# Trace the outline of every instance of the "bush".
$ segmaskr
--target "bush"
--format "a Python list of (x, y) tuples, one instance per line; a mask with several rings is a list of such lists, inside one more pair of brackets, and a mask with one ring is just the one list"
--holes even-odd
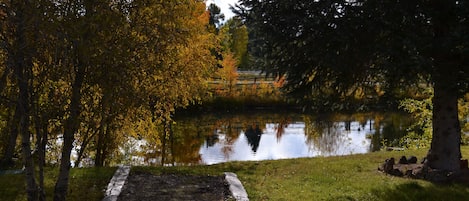
[[(399, 107), (412, 115), (413, 120), (414, 118), (414, 123), (409, 127), (407, 135), (403, 137), (400, 141), (400, 145), (407, 148), (426, 148), (430, 147), (431, 143), (432, 135), (432, 114), (433, 106), (432, 102), (433, 96), (433, 89), (428, 89), (424, 91), (425, 98), (421, 100), (413, 99), (406, 99), (400, 102)], [(460, 122), (462, 133), (462, 144), (469, 144), (469, 137), (467, 132), (469, 131), (469, 93), (459, 100), (458, 110)]]

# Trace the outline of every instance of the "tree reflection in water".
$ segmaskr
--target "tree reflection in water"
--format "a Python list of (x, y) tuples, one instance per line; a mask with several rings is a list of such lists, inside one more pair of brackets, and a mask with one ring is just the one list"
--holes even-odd
[(248, 144), (251, 146), (252, 150), (255, 153), (257, 151), (261, 137), (262, 133), (262, 131), (259, 127), (259, 125), (255, 125), (255, 127), (254, 128), (251, 124), (246, 130), (244, 133), (247, 139)]
[[(393, 114), (386, 115), (373, 113), (365, 114), (316, 116), (312, 115), (290, 114), (269, 114), (229, 115), (225, 116), (215, 115), (208, 115), (176, 119), (176, 123), (172, 127), (171, 135), (167, 140), (151, 139), (151, 143), (136, 143), (143, 149), (138, 153), (125, 153), (131, 155), (139, 165), (149, 165), (153, 164), (168, 165), (212, 164), (229, 161), (246, 160), (261, 160), (306, 157), (340, 155), (358, 153), (362, 153), (379, 150), (383, 142), (392, 142), (404, 135), (409, 121), (405, 116)], [(167, 164), (161, 164), (162, 158), (166, 159)]]

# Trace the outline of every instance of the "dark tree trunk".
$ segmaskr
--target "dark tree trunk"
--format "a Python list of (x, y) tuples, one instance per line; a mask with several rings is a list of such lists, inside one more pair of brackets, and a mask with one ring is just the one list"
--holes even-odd
[(38, 175), (38, 200), (41, 201), (45, 201), (46, 199), (44, 181), (44, 173), (45, 159), (45, 155), (47, 140), (47, 121), (42, 120), (39, 113), (38, 112), (39, 108), (38, 104), (34, 104), (34, 106), (33, 110), (35, 110), (33, 120), (34, 118), (34, 126), (36, 134), (36, 151), (38, 167), (39, 170)]
[(104, 117), (104, 115), (100, 127), (100, 129), (98, 134), (97, 145), (95, 160), (95, 166), (100, 167), (102, 167), (104, 164), (104, 157), (106, 146), (105, 147), (106, 141), (107, 124), (104, 122), (106, 121)]
[(29, 127), (30, 122), (29, 121), (29, 94), (28, 85), (26, 80), (28, 80), (26, 77), (18, 76), (20, 81), (19, 86), (20, 95), (18, 100), (20, 109), (19, 133), (21, 133), (22, 139), (22, 152), (25, 169), (26, 182), (27, 186), (26, 188), (28, 200), (33, 201), (37, 200), (38, 196), (38, 191), (36, 182), (34, 174), (34, 168), (33, 157), (31, 153), (31, 147)]
[(106, 90), (104, 90), (103, 95), (101, 102), (101, 119), (99, 131), (97, 141), (97, 146), (95, 162), (95, 166), (101, 167), (104, 166), (107, 150), (107, 143), (108, 137), (107, 137), (110, 129), (109, 120), (110, 119), (109, 114), (110, 109), (109, 108), (110, 99), (108, 94)]
[(460, 150), (461, 136), (461, 130), (458, 115), (458, 98), (455, 93), (451, 93), (451, 91), (437, 83), (435, 85), (433, 103), (433, 136), (431, 146), (427, 156), (427, 165), (433, 168), (450, 171), (456, 171), (460, 169), (460, 162), (461, 154)]
[[(75, 167), (79, 167), (80, 164), (83, 158), (84, 153), (86, 149), (86, 148), (91, 140), (99, 131), (93, 131), (93, 134), (91, 134), (85, 138), (80, 146), (80, 149), (78, 153), (77, 160), (75, 162)], [(88, 128), (86, 133), (89, 133), (91, 129), (92, 128)]]
[[(15, 104), (15, 109), (14, 113), (13, 118), (9, 119), (8, 123), (9, 133), (8, 143), (5, 148), (4, 156), (3, 156), (1, 161), (1, 165), (7, 166), (11, 166), (14, 165), (13, 158), (14, 152), (17, 144), (18, 130), (18, 124), (20, 116), (19, 106), (19, 102), (17, 100)], [(5, 71), (2, 76), (1, 80), (0, 81), (0, 91), (1, 93), (6, 86), (7, 82), (7, 78), (10, 70), (13, 69), (13, 73), (16, 74), (16, 70), (19, 70), (11, 66), (17, 63), (16, 58), (13, 56), (11, 56), (15, 54), (9, 54), (7, 63)], [(14, 79), (18, 77), (14, 76)], [(19, 98), (18, 96), (17, 99)]]
[(21, 143), (23, 159), (25, 170), (25, 175), (27, 198), (30, 201), (36, 201), (38, 198), (38, 191), (34, 173), (34, 167), (33, 158), (31, 152), (31, 135), (29, 130), (30, 122), (30, 84), (32, 77), (32, 64), (33, 66), (31, 50), (33, 51), (27, 40), (31, 38), (28, 37), (28, 21), (32, 10), (27, 6), (32, 2), (22, 2), (17, 4), (16, 17), (17, 22), (16, 37), (16, 46), (15, 53), (8, 56), (12, 56), (14, 61), (14, 73), (16, 77), (19, 91), (17, 106), (17, 110), (19, 119), (18, 124), (18, 133), (21, 134), (22, 139)]
[(44, 180), (44, 170), (46, 154), (46, 147), (48, 139), (48, 127), (46, 122), (45, 124), (41, 125), (43, 126), (42, 131), (42, 137), (38, 147), (39, 161), (39, 200), (41, 201), (45, 201), (46, 199), (45, 189)]
[(87, 139), (86, 138), (80, 146), (80, 149), (78, 153), (77, 158), (74, 164), (75, 164), (74, 166), (75, 168), (80, 167), (80, 163), (81, 163), (83, 157), (84, 151), (86, 148), (88, 144), (89, 140)]
[(112, 129), (110, 125), (108, 124), (106, 127), (106, 129), (104, 135), (104, 141), (102, 149), (101, 164), (101, 166), (104, 166), (108, 156), (110, 147), (110, 143), (112, 143), (111, 137), (110, 136)]
[[(29, 109), (30, 111), (29, 102), (28, 75), (30, 71), (22, 68), (29, 68), (27, 67), (18, 67), (18, 75), (19, 85), (18, 83), (20, 93), (18, 101), (19, 111), (20, 111), (19, 132), (22, 137), (22, 152), (25, 169), (26, 183), (27, 184), (26, 188), (28, 200), (37, 200), (38, 196), (38, 192), (37, 185), (35, 180), (34, 171), (34, 167), (33, 158), (31, 152), (31, 145), (29, 127), (30, 123), (29, 118)], [(30, 62), (26, 62), (19, 65), (23, 66)]]
[(34, 115), (33, 117), (34, 121), (34, 126), (36, 134), (36, 149), (38, 168), (39, 169), (38, 176), (38, 195), (39, 201), (45, 201), (46, 199), (44, 181), (45, 154), (46, 150), (48, 128), (46, 123), (48, 122), (47, 117), (44, 117), (39, 114), (40, 108), (38, 102), (37, 92), (35, 97), (34, 95), (33, 98), (35, 100), (33, 104), (35, 108), (32, 108)]
[(2, 92), (6, 86), (8, 75), (10, 72), (10, 70), (9, 65), (7, 65), (5, 70), (1, 77), (0, 78), (0, 92)]
[(434, 84), (433, 113), (433, 133), (431, 147), (427, 155), (427, 160), (426, 165), (432, 168), (448, 171), (458, 171), (460, 167), (461, 150), (460, 152), (461, 134), (460, 123), (458, 117), (458, 81), (454, 79), (454, 74), (458, 64), (454, 59), (452, 52), (452, 42), (451, 33), (454, 28), (456, 20), (454, 9), (455, 0), (436, 0), (432, 1), (433, 11), (433, 29), (434, 33), (433, 52), (433, 60), (434, 70), (432, 79)]
[(161, 136), (162, 144), (161, 161), (161, 165), (164, 166), (166, 161), (167, 155), (166, 150), (167, 144), (168, 124), (166, 118), (163, 122), (163, 131)]
[(75, 133), (78, 131), (79, 122), (78, 118), (80, 114), (81, 89), (83, 84), (85, 71), (85, 67), (80, 61), (77, 67), (77, 71), (75, 75), (75, 79), (72, 87), (72, 91), (70, 107), (70, 114), (64, 126), (63, 143), (61, 158), (60, 169), (58, 178), (56, 182), (54, 196), (54, 201), (65, 201), (68, 189), (69, 180), (70, 164), (70, 158), (74, 140)]
[(172, 166), (175, 166), (175, 160), (174, 153), (175, 155), (174, 146), (174, 134), (171, 122), (169, 125), (169, 131), (170, 145), (170, 149), (172, 164)]
[(12, 119), (9, 120), (8, 124), (9, 132), (9, 136), (8, 143), (6, 147), (4, 155), (2, 159), (2, 165), (6, 166), (10, 166), (14, 165), (13, 158), (14, 152), (17, 144), (18, 132), (18, 124), (20, 116), (20, 111), (18, 111), (20, 107), (18, 102), (17, 102), (14, 114)]
[(64, 125), (63, 143), (60, 168), (58, 178), (55, 185), (54, 194), (54, 201), (65, 201), (68, 189), (69, 181), (69, 175), (71, 166), (70, 161), (71, 152), (73, 147), (73, 143), (75, 139), (75, 134), (79, 128), (79, 120), (82, 94), (81, 92), (87, 70), (89, 68), (91, 53), (89, 52), (90, 40), (94, 32), (91, 24), (92, 22), (87, 19), (92, 17), (94, 0), (86, 0), (82, 2), (84, 6), (85, 15), (82, 16), (85, 23), (81, 22), (75, 28), (84, 33), (82, 35), (78, 35), (77, 38), (72, 39), (75, 52), (73, 66), (74, 64), (74, 75), (75, 75), (73, 83), (71, 87), (72, 89), (71, 100), (69, 110), (69, 116)]

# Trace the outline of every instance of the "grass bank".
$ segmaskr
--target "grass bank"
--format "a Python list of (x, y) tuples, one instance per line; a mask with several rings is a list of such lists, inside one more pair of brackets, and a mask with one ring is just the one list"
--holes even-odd
[[(167, 173), (202, 174), (219, 174), (225, 171), (235, 172), (241, 180), (247, 191), (250, 199), (254, 201), (261, 200), (332, 200), (382, 200), (386, 201), (405, 200), (469, 200), (469, 186), (465, 186), (456, 184), (447, 186), (443, 186), (424, 181), (393, 177), (389, 176), (377, 171), (377, 167), (387, 158), (414, 155), (420, 159), (425, 155), (427, 150), (419, 150), (415, 151), (389, 152), (378, 152), (358, 155), (331, 157), (324, 157), (256, 162), (236, 162), (207, 166), (164, 168), (152, 168), (144, 167), (134, 168), (134, 170), (148, 171), (156, 174)], [(469, 156), (469, 146), (462, 147), (463, 156)]]
[[(309, 158), (256, 162), (233, 162), (208, 166), (174, 167), (133, 167), (132, 171), (144, 171), (159, 174), (171, 173), (184, 174), (219, 175), (227, 171), (236, 173), (245, 187), (251, 200), (358, 200), (420, 200), (469, 200), (469, 186), (457, 185), (447, 185), (443, 186), (423, 181), (392, 177), (377, 171), (377, 166), (387, 158), (414, 155), (421, 159), (425, 154), (427, 150), (416, 150), (418, 151), (383, 152), (346, 156)], [(72, 169), (70, 196), (68, 200), (101, 200), (105, 188), (115, 168), (88, 168), (86, 169)], [(0, 175), (0, 200), (25, 200), (23, 179), (23, 175)], [(54, 175), (49, 174), (46, 182), (49, 200), (53, 189)], [(469, 157), (469, 146), (462, 146), (462, 152), (465, 157)], [(50, 168), (47, 172), (54, 172)]]
[[(117, 167), (107, 167), (105, 168), (72, 168), (70, 174), (70, 184), (67, 201), (99, 201), (103, 199), (105, 190)], [(24, 174), (10, 174), (6, 175), (0, 175), (0, 201), (26, 201)], [(58, 168), (46, 168), (45, 171), (45, 181), (44, 181), (47, 200), (53, 200), (54, 186), (57, 178)]]

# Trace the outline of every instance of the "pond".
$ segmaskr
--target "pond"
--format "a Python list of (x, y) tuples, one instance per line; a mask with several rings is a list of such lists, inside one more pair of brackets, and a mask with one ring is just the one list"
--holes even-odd
[(135, 165), (164, 165), (171, 166), (176, 165), (213, 164), (231, 161), (257, 161), (322, 156), (332, 156), (365, 153), (380, 150), (383, 143), (387, 143), (397, 140), (404, 135), (409, 124), (409, 118), (400, 114), (386, 114), (375, 113), (344, 115), (337, 114), (331, 115), (315, 115), (280, 113), (248, 113), (232, 115), (227, 114), (221, 115), (210, 114), (201, 116), (178, 118), (171, 126), (170, 135), (165, 138), (129, 138), (124, 145), (120, 146), (121, 157), (119, 163)]

